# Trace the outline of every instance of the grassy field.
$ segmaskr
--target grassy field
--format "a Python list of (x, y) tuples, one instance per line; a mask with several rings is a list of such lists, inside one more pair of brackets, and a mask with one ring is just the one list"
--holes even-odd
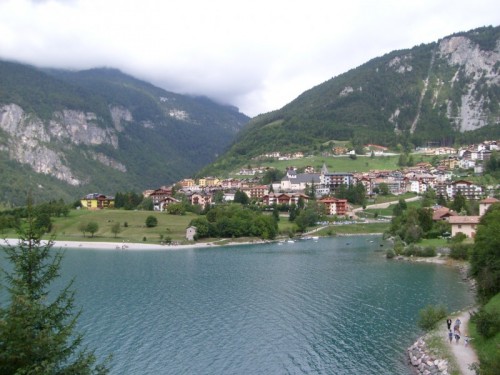
[[(67, 241), (112, 242), (127, 242), (159, 244), (161, 241), (161, 235), (164, 238), (169, 237), (174, 241), (184, 242), (186, 228), (187, 228), (191, 220), (197, 216), (189, 213), (183, 216), (169, 215), (165, 213), (146, 211), (106, 210), (95, 211), (81, 210), (71, 210), (68, 217), (62, 217), (53, 219), (53, 227), (52, 234), (55, 234), (56, 240)], [(92, 238), (87, 232), (85, 237), (79, 229), (80, 223), (97, 222), (99, 229)], [(146, 218), (151, 215), (158, 219), (158, 226), (148, 229), (145, 225)], [(116, 236), (112, 233), (111, 228), (116, 222), (119, 222), (121, 231)], [(17, 236), (12, 232), (6, 232), (2, 234), (5, 238)]]
[[(367, 156), (357, 156), (355, 160), (347, 156), (311, 156), (300, 159), (289, 160), (251, 161), (248, 163), (253, 167), (259, 166), (276, 168), (283, 171), (288, 167), (293, 166), (299, 168), (303, 168), (307, 166), (312, 166), (319, 172), (324, 163), (330, 172), (367, 172), (371, 170), (395, 170), (400, 168), (397, 164), (399, 157), (398, 155), (392, 155), (390, 156), (377, 156), (373, 157)], [(414, 162), (430, 162), (432, 157), (419, 154), (413, 154)]]
[(348, 234), (360, 234), (381, 233), (385, 232), (389, 227), (390, 223), (386, 222), (378, 222), (376, 223), (364, 223), (344, 225), (332, 225), (322, 229), (316, 233), (319, 235), (323, 235)]

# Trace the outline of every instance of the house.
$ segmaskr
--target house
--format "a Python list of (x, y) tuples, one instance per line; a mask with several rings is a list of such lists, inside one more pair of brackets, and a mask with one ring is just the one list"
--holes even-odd
[(471, 238), (475, 237), (476, 232), (476, 228), (480, 220), (480, 216), (450, 216), (448, 220), (451, 225), (451, 235), (454, 236), (459, 233), (464, 233), (467, 237)]
[(434, 221), (448, 220), (450, 216), (457, 216), (458, 214), (452, 210), (446, 207), (439, 207), (435, 209), (434, 208), (432, 219)]
[[(160, 211), (164, 211), (168, 205), (173, 204), (181, 202), (180, 201), (170, 196), (168, 196), (163, 199), (163, 200), (159, 202), (159, 209)], [(154, 208), (155, 210), (155, 206), (153, 206)]]
[(199, 192), (201, 193), (195, 193), (191, 195), (190, 200), (192, 205), (200, 205), (203, 209), (208, 205), (212, 203), (212, 196), (204, 193)]
[(81, 207), (86, 209), (93, 210), (109, 208), (114, 208), (114, 197), (103, 195), (105, 194), (93, 193), (87, 195), (80, 200)]
[(163, 201), (168, 197), (172, 197), (172, 189), (170, 188), (163, 188), (163, 187), (153, 191), (149, 196), (149, 198), (151, 198), (153, 205), (153, 209), (156, 211), (161, 211), (160, 204)]
[(266, 185), (262, 185), (250, 184), (250, 185), (242, 189), (241, 189), (249, 198), (254, 199), (262, 199), (269, 191), (269, 187)]
[(193, 226), (191, 226), (186, 229), (186, 239), (189, 241), (194, 241), (197, 232), (197, 228)]
[(198, 182), (198, 185), (201, 187), (210, 187), (217, 186), (220, 184), (220, 180), (218, 178), (209, 176), (209, 177), (200, 178)]
[(479, 215), (482, 216), (483, 216), (491, 205), (496, 203), (500, 202), (500, 200), (497, 199), (492, 197), (489, 197), (484, 199), (479, 202)]
[(269, 193), (262, 197), (262, 202), (264, 205), (271, 206), (274, 204), (284, 204), (288, 205), (295, 204), (297, 205), (300, 198), (302, 198), (306, 204), (310, 198), (308, 196), (303, 194), (289, 193), (281, 193), (277, 194), (273, 193)]
[(185, 179), (184, 179), (179, 182), (180, 184), (183, 188), (189, 188), (195, 185), (195, 180), (187, 178)]
[(340, 199), (328, 197), (326, 198), (321, 199), (317, 202), (324, 204), (326, 208), (326, 211), (328, 215), (335, 215), (342, 216), (346, 215), (348, 206), (347, 201), (346, 199)]

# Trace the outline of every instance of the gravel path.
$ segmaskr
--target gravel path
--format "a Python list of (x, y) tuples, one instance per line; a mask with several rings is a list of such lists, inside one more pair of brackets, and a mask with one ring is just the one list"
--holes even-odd
[(477, 356), (473, 348), (470, 344), (466, 346), (465, 343), (465, 336), (468, 335), (468, 325), (470, 316), (469, 312), (463, 312), (461, 316), (454, 317), (453, 324), (458, 317), (462, 321), (460, 328), (461, 333), (461, 337), (457, 345), (455, 338), (451, 344), (447, 340), (447, 344), (451, 346), (452, 352), (455, 357), (460, 369), (462, 375), (476, 375), (475, 371), (469, 370), (469, 365), (475, 362), (479, 362)]

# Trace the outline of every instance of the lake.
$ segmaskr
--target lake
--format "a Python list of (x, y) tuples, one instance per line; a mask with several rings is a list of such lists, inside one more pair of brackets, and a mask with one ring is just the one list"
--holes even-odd
[(396, 374), (411, 374), (405, 355), (406, 350), (421, 333), (416, 324), (419, 309), (429, 304), (444, 304), (451, 312), (473, 304), (473, 297), (455, 269), (446, 266), (385, 259), (383, 251), (387, 245), (378, 237), (358, 236), (299, 241), (294, 243), (247, 245), (214, 248), (150, 251), (67, 249), (63, 264), (63, 282), (75, 276), (76, 304), (83, 309), (78, 328), (99, 357), (113, 353), (112, 374)]

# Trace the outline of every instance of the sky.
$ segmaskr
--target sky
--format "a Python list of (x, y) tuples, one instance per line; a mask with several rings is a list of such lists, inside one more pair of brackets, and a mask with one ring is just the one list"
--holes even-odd
[(116, 68), (126, 73), (172, 92), (207, 96), (221, 103), (237, 106), (241, 111), (251, 117), (280, 108), (307, 90), (372, 59), (398, 49), (410, 48), (421, 43), (430, 43), (453, 33), (490, 25), (500, 25), (500, 3), (496, 0), (357, 0), (344, 1), (324, 0), (45, 0), (0, 0), (0, 58), (39, 66), (79, 70), (100, 67)]

